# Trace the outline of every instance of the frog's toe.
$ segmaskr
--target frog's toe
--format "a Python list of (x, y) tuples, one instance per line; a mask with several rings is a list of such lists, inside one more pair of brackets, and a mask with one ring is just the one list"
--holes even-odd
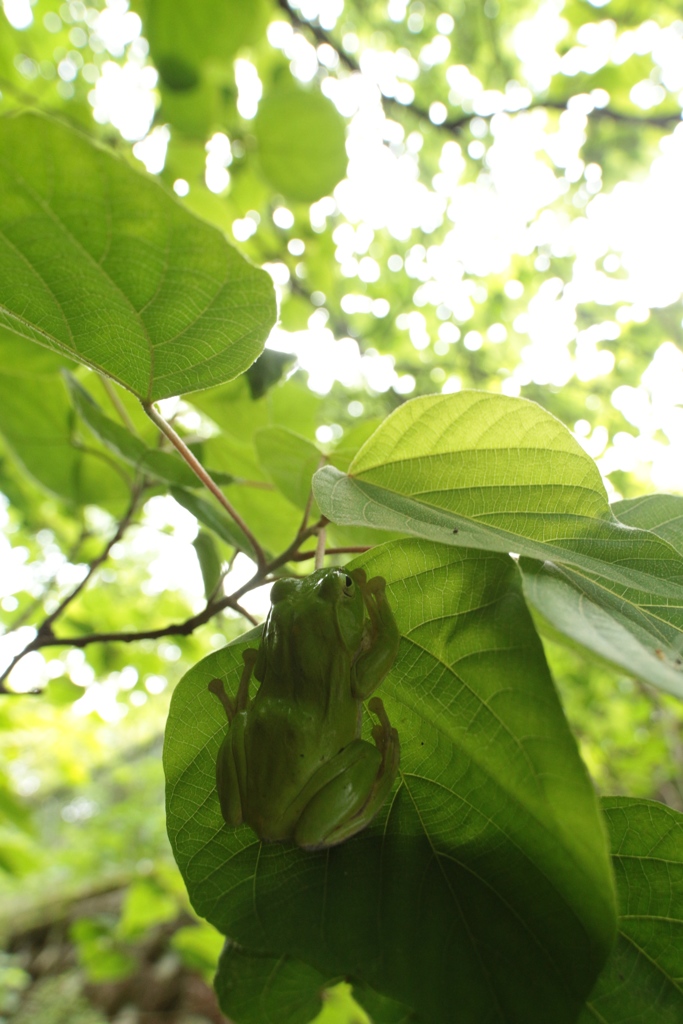
[(213, 678), (208, 685), (208, 690), (220, 700), (226, 713), (229, 723), (233, 719), (236, 710), (235, 701), (226, 693), (223, 680), (218, 678)]
[(364, 568), (359, 567), (351, 571), (350, 575), (358, 586), (363, 590), (365, 588), (367, 579), (366, 574)]
[(366, 588), (366, 592), (376, 598), (379, 595), (384, 595), (386, 588), (386, 581), (384, 577), (380, 576), (377, 576), (370, 579), (367, 583)]

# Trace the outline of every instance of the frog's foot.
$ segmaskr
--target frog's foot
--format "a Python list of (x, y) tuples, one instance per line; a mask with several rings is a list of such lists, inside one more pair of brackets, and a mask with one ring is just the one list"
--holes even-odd
[(366, 585), (367, 577), (364, 569), (360, 567), (351, 571), (350, 574), (356, 584), (361, 590), (364, 593)]
[(311, 789), (316, 788), (313, 797), (306, 804), (294, 832), (294, 840), (305, 849), (324, 849), (338, 844), (353, 836), (367, 826), (380, 810), (389, 795), (398, 771), (400, 747), (397, 731), (391, 726), (381, 700), (375, 698), (372, 709), (381, 722), (372, 729), (376, 747), (362, 740), (355, 740), (322, 767), (309, 783)]
[(395, 628), (395, 620), (386, 593), (386, 582), (383, 577), (377, 576), (369, 580), (363, 590), (365, 605), (370, 619), (372, 640), (378, 635), (382, 635), (389, 628)]
[(208, 685), (208, 691), (218, 697), (226, 713), (229, 723), (231, 723), (236, 713), (236, 706), (235, 702), (225, 691), (223, 680), (214, 677)]
[(386, 580), (381, 576), (372, 577), (369, 581), (363, 568), (354, 569), (351, 574), (362, 593), (366, 610), (370, 619), (370, 631), (369, 643), (373, 642), (376, 635), (382, 632), (387, 622), (393, 623), (393, 615), (386, 597)]
[(258, 656), (258, 651), (251, 649), (245, 649), (242, 655), (244, 663), (236, 698), (232, 698), (226, 693), (223, 680), (215, 677), (208, 685), (208, 690), (220, 700), (224, 708), (230, 725), (238, 713), (247, 710), (249, 699), (249, 684), (251, 675)]

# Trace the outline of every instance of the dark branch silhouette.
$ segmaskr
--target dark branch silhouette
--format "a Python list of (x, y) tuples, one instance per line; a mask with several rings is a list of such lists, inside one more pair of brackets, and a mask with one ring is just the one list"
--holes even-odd
[[(482, 114), (475, 112), (466, 112), (437, 124), (430, 119), (429, 112), (414, 102), (408, 103), (401, 103), (394, 98), (382, 95), (382, 102), (385, 108), (397, 113), (404, 112), (410, 113), (420, 120), (428, 122), (431, 127), (457, 136), (474, 119), (490, 120), (495, 114)], [(328, 32), (318, 25), (305, 19), (284, 0), (278, 0), (278, 4), (293, 25), (315, 39), (318, 44), (328, 44), (337, 54), (340, 62), (351, 72), (361, 72), (360, 63), (344, 50), (338, 41)], [(609, 107), (595, 107), (587, 116), (597, 119), (610, 120), (627, 124), (648, 126), (664, 130), (682, 122), (680, 113), (644, 116), (616, 110)], [(547, 99), (535, 101), (517, 111), (506, 111), (510, 115), (536, 109), (549, 109), (563, 111), (568, 109), (568, 102)]]

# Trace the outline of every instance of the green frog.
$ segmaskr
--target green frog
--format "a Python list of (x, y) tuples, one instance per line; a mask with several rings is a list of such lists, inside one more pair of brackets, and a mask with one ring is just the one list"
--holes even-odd
[[(391, 726), (382, 701), (374, 696), (367, 705), (378, 720), (372, 730), (374, 744), (360, 738), (363, 702), (374, 692), (390, 669), (398, 652), (399, 635), (382, 576), (367, 580), (363, 569), (321, 568), (306, 578), (279, 579), (271, 589), (271, 605), (258, 650), (243, 651), (244, 667), (235, 699), (226, 695), (222, 680), (214, 679), (208, 689), (221, 700), (230, 726), (218, 753), (216, 773), (221, 809), (227, 825), (234, 828), (245, 822), (265, 841), (292, 841), (308, 851), (338, 845), (367, 826), (385, 802), (398, 771), (400, 748), (397, 730)], [(260, 685), (252, 700), (248, 694), (252, 672)]]

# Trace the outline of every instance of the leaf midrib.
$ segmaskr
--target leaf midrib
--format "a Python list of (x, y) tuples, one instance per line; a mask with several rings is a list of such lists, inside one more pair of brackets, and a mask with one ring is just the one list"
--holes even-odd
[[(404, 525), (403, 529), (412, 535), (432, 541), (417, 530), (421, 522), (436, 529), (448, 529), (445, 524), (427, 523), (417, 515), (417, 510), (412, 514), (391, 504), (385, 504), (366, 489), (371, 488), (397, 498), (399, 502), (412, 503), (437, 515), (462, 524), (463, 531), (477, 527), (494, 532), (500, 543), (505, 545), (508, 551), (518, 550), (520, 541), (527, 545), (532, 545), (541, 550), (527, 556), (545, 561), (549, 559), (575, 567), (577, 555), (594, 563), (596, 572), (603, 571), (612, 564), (620, 570), (620, 575), (629, 572), (628, 567), (622, 567), (619, 562), (608, 563), (592, 555), (585, 555), (562, 546), (554, 540), (550, 542), (515, 534), (496, 526), (478, 522), (471, 517), (434, 506), (428, 506), (411, 497), (347, 475), (337, 471), (337, 475), (328, 491), (330, 503), (335, 501), (334, 491), (346, 484), (358, 488), (364, 500), (364, 506), (378, 509), (381, 513), (387, 510), (393, 515), (415, 524), (411, 529)], [(647, 584), (640, 584), (645, 589), (652, 589), (653, 585), (664, 583), (675, 591), (677, 599), (683, 599), (683, 586), (645, 573)], [(671, 551), (671, 562), (681, 563), (681, 556), (665, 539), (657, 537), (658, 542)], [(619, 585), (634, 588), (640, 585), (629, 578), (623, 582), (612, 575), (608, 578)], [(363, 524), (379, 530), (384, 527), (370, 522), (363, 511)], [(353, 515), (341, 522), (354, 523), (359, 516)], [(597, 540), (606, 544), (604, 538), (586, 538), (586, 542)], [(334, 467), (327, 466), (318, 472), (325, 473)], [(632, 526), (628, 528), (641, 533), (648, 533)], [(604, 522), (587, 517), (589, 522)], [(659, 596), (668, 596), (658, 589)], [(330, 515), (334, 517), (335, 513), (331, 508)], [(641, 570), (631, 570), (641, 575)], [(483, 549), (492, 550), (483, 544)], [(477, 546), (472, 544), (455, 546)]]

